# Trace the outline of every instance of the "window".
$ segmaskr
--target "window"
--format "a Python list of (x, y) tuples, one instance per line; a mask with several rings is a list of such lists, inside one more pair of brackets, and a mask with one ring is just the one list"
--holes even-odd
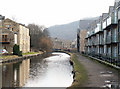
[(5, 35), (5, 41), (7, 41), (7, 35)]
[(5, 28), (10, 29), (10, 26), (12, 26), (7, 24), (6, 23)]
[(7, 25), (4, 26), (7, 28)]
[(8, 37), (7, 35), (2, 35), (2, 42), (6, 42)]
[(13, 32), (13, 27), (12, 30)]

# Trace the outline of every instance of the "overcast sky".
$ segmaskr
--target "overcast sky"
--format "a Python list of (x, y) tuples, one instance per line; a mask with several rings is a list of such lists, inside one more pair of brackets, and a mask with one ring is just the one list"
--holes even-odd
[(5, 16), (6, 18), (10, 18), (10, 20), (13, 16), (15, 18), (17, 22), (25, 24), (34, 23), (40, 25), (45, 25), (47, 27), (54, 25), (64, 24), (67, 23), (82, 19), (88, 17), (95, 17), (101, 15), (103, 14), (101, 13), (107, 13), (109, 9), (109, 6), (113, 6), (114, 4), (114, 0), (1, 0), (0, 3), (0, 14)]

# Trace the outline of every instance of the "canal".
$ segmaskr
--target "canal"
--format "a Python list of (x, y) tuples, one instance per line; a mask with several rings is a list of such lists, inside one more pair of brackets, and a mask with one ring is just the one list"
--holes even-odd
[(18, 62), (10, 63), (6, 63), (2, 64), (2, 87), (67, 87), (71, 86), (71, 85), (73, 81), (73, 77), (72, 70), (73, 72), (73, 67), (74, 66), (70, 65), (70, 56), (68, 54), (55, 52), (51, 54), (53, 55), (51, 56), (43, 56), (45, 57), (40, 56), (35, 58), (30, 59), (22, 60)]

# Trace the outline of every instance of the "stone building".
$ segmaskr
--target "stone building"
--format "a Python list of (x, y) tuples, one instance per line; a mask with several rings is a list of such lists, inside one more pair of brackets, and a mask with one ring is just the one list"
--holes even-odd
[(80, 30), (80, 52), (84, 52), (85, 50), (84, 46), (85, 48), (85, 39), (87, 31), (88, 30)]
[(20, 51), (24, 52), (23, 53), (31, 51), (30, 50), (30, 41), (29, 30), (25, 25), (21, 24), (18, 23), (7, 18), (8, 19), (3, 20), (2, 23), (2, 28), (1, 26), (2, 30), (2, 48), (6, 49), (8, 52), (12, 52), (13, 51), (13, 47), (15, 43), (16, 44), (19, 45), (20, 49)]
[(84, 30), (80, 29), (82, 30), (78, 29), (77, 36), (77, 46), (78, 52), (85, 52), (85, 47), (84, 49), (85, 45), (85, 39), (87, 32), (87, 30)]

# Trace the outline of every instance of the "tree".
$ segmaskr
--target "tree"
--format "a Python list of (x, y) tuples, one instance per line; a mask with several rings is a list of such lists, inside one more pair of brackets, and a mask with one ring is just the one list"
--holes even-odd
[(46, 26), (40, 26), (33, 24), (29, 24), (28, 27), (30, 31), (30, 42), (31, 40), (30, 44), (31, 42), (30, 46), (32, 49), (39, 50), (49, 51), (51, 48), (52, 47), (50, 38), (49, 37), (49, 31), (48, 33), (47, 28), (44, 27)]

